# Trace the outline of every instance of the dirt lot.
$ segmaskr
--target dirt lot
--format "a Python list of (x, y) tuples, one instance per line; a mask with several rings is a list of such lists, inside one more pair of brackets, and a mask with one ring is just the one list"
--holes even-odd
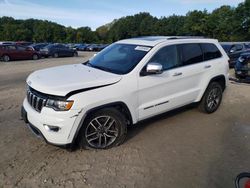
[(250, 86), (244, 85), (230, 84), (224, 95), (223, 104), (217, 112), (211, 115), (203, 114), (193, 107), (180, 109), (146, 121), (128, 130), (128, 138), (124, 144), (119, 147), (102, 151), (92, 151), (78, 150), (74, 152), (69, 152), (63, 149), (49, 145), (34, 136), (19, 117), (22, 101), (25, 95), (25, 78), (33, 71), (42, 68), (66, 64), (82, 62), (93, 54), (82, 52), (81, 57), (53, 59), (43, 59), (36, 61), (22, 61), (6, 63), (0, 63), (0, 166), (0, 187), (118, 187), (147, 187), (151, 188), (164, 187), (182, 188), (187, 187), (205, 187), (210, 188), (215, 187), (228, 188), (233, 187), (234, 176), (243, 171), (250, 171)]

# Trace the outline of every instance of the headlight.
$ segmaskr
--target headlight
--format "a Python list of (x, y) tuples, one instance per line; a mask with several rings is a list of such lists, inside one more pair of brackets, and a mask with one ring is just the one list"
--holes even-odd
[(46, 107), (52, 108), (57, 111), (66, 111), (70, 110), (73, 105), (74, 101), (60, 101), (49, 99), (48, 98), (46, 105)]

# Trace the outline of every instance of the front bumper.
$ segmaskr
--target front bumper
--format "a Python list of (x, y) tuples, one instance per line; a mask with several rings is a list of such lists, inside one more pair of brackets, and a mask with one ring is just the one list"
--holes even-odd
[(50, 55), (48, 51), (40, 51), (41, 58), (42, 57), (49, 57)]
[[(24, 121), (28, 124), (32, 131), (34, 133), (38, 136), (44, 138), (46, 142), (50, 143), (54, 145), (67, 145), (72, 143), (78, 126), (79, 125), (79, 121), (75, 121), (77, 120), (79, 115), (79, 111), (75, 110), (71, 110), (66, 112), (57, 112), (52, 109), (44, 107), (40, 113), (36, 111), (31, 107), (26, 98), (25, 98), (23, 103), (22, 112), (22, 117)], [(56, 127), (59, 129), (57, 130), (52, 130), (48, 129), (48, 126)]]

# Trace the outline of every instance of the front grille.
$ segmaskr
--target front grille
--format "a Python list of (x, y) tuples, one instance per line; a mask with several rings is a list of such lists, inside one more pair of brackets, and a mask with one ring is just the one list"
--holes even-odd
[(30, 88), (28, 88), (27, 91), (27, 98), (28, 102), (33, 108), (34, 109), (38, 112), (41, 112), (42, 108), (46, 105), (47, 99), (48, 98), (39, 95)]

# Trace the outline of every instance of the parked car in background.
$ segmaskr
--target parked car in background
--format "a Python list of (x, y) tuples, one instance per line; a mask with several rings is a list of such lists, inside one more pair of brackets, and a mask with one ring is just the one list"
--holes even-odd
[(101, 44), (100, 46), (99, 44), (98, 51), (100, 51), (104, 49), (110, 45), (108, 44)]
[(222, 42), (221, 45), (230, 58), (229, 63), (230, 68), (233, 68), (238, 58), (239, 58), (241, 54), (246, 52), (250, 52), (250, 48), (249, 43), (245, 42), (232, 42), (234, 43), (228, 42)]
[(236, 63), (235, 68), (234, 66), (235, 70), (235, 74), (236, 78), (243, 79), (250, 78), (250, 51), (249, 53), (245, 53), (241, 54)]
[(100, 51), (104, 49), (104, 48), (108, 46), (107, 44), (93, 44), (89, 45), (87, 48), (86, 46), (86, 51)]
[(40, 49), (45, 47), (50, 44), (48, 43), (35, 43), (37, 44), (33, 44), (28, 47), (30, 47), (37, 51), (40, 51)]
[(70, 48), (75, 49), (75, 47), (77, 44), (72, 43), (63, 44), (67, 47)]
[(10, 41), (2, 41), (1, 40), (0, 45), (7, 44), (14, 44), (14, 42)]
[(86, 47), (86, 51), (95, 51), (98, 46), (97, 44), (90, 44), (90, 45)]
[(78, 54), (76, 50), (68, 47), (62, 44), (50, 44), (45, 47), (40, 49), (40, 52), (43, 57), (47, 57), (51, 56), (55, 58), (60, 57), (67, 57), (78, 56)]
[(89, 45), (90, 44), (78, 44), (80, 45), (76, 45), (75, 47), (77, 51), (86, 51), (86, 50)]
[(34, 43), (30, 42), (22, 41), (18, 41), (14, 43), (17, 45), (20, 45), (26, 47), (31, 45), (32, 44)]
[(11, 44), (3, 44), (5, 45), (0, 45), (0, 57), (3, 61), (7, 62), (11, 60), (20, 60), (31, 59), (36, 60), (40, 58), (40, 54), (39, 52), (34, 50), (29, 47), (24, 47), (19, 45)]

